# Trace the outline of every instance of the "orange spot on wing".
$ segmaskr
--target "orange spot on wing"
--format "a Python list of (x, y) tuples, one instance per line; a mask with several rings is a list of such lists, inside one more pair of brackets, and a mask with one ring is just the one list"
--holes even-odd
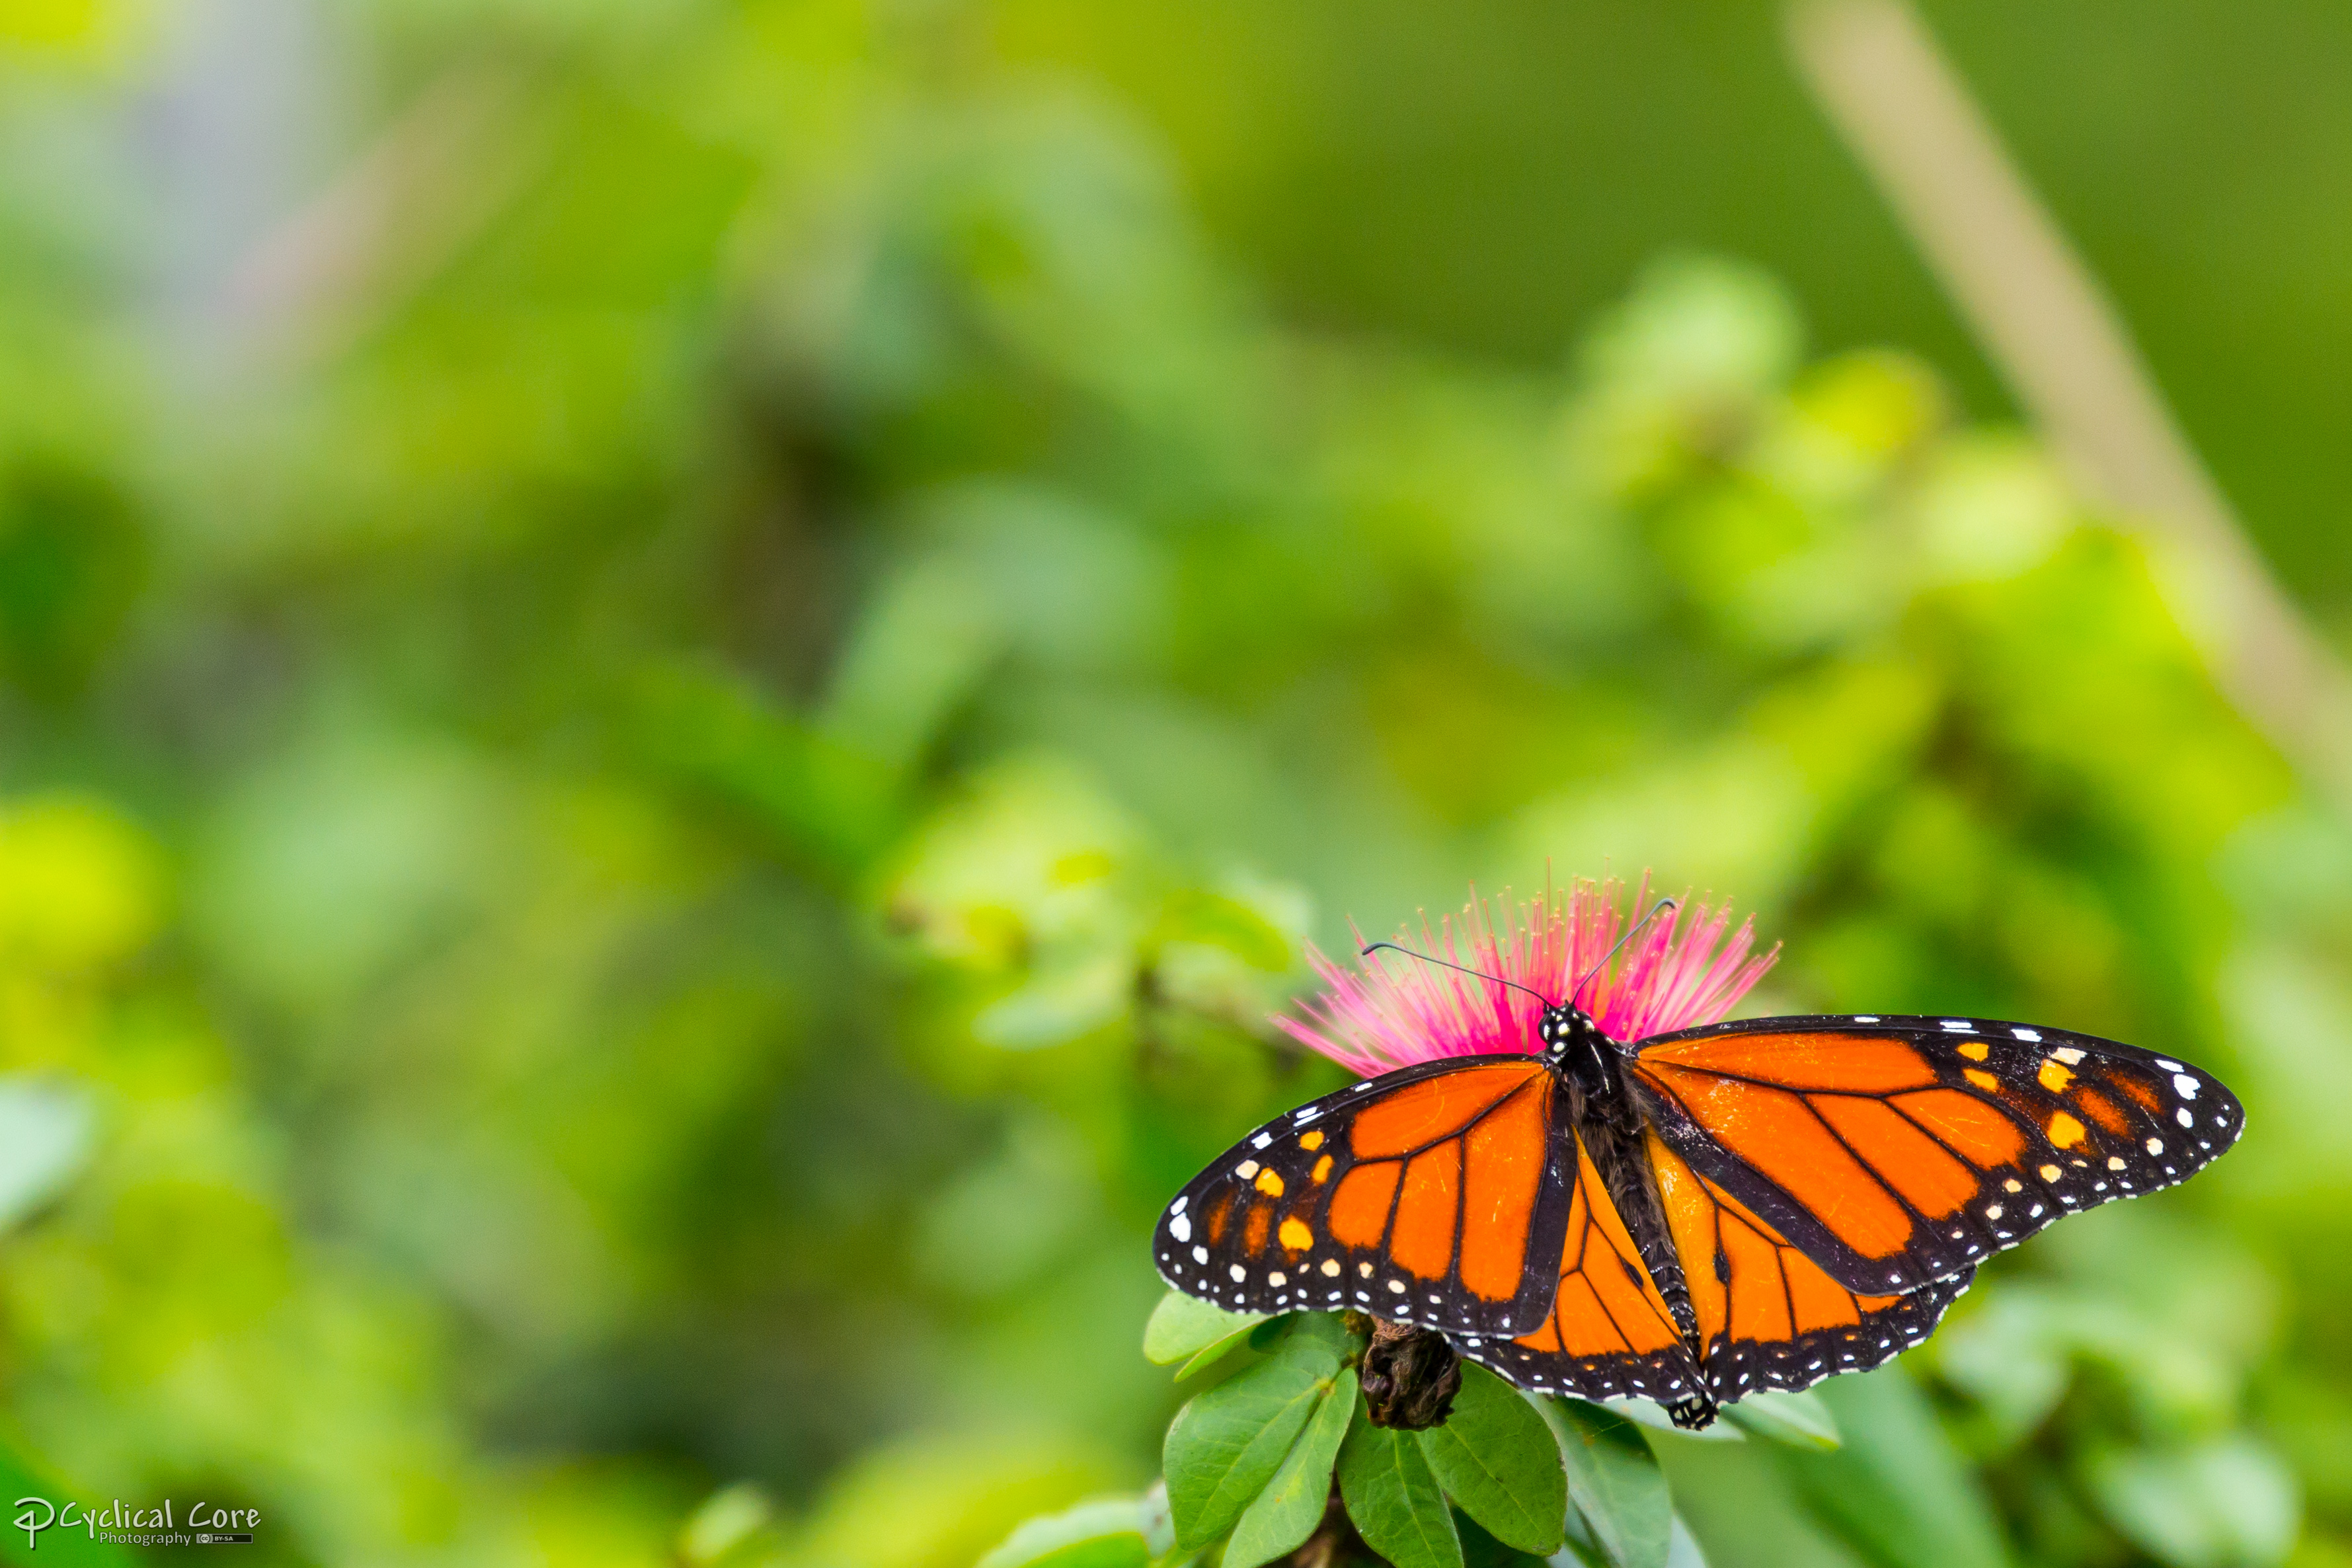
[(1433, 1279), (1446, 1275), (1453, 1261), (1461, 1173), (1461, 1142), (1452, 1140), (1413, 1159), (1407, 1167), (1390, 1244), (1391, 1256), (1401, 1268), (1421, 1279)]
[(1280, 1174), (1270, 1167), (1261, 1170), (1254, 1184), (1258, 1191), (1269, 1196), (1279, 1197), (1286, 1188)]
[(1549, 1130), (1550, 1087), (1548, 1076), (1480, 1121), (1465, 1141), (1464, 1209), (1459, 1278), (1466, 1289), (1486, 1300), (1507, 1300), (1517, 1295), (1525, 1272), (1527, 1238), (1545, 1167)]
[(1334, 1163), (1333, 1156), (1325, 1153), (1318, 1159), (1310, 1174), (1310, 1181), (1318, 1185), (1327, 1183)]
[(1955, 1048), (1958, 1054), (1966, 1058), (1981, 1063), (1989, 1058), (1990, 1044), (1981, 1040), (1970, 1040), (1958, 1044)]
[(1651, 1071), (1716, 1140), (1809, 1209), (1850, 1247), (1865, 1258), (1885, 1258), (1903, 1250), (1912, 1234), (1912, 1221), (1881, 1183), (1855, 1160), (1798, 1096), (1789, 1092), (1669, 1067)]
[(2043, 1088), (2053, 1094), (2063, 1092), (2074, 1075), (2065, 1065), (2046, 1058), (2037, 1072), (2037, 1079)]
[(1810, 1102), (1884, 1181), (1921, 1213), (1938, 1218), (1956, 1211), (1976, 1193), (1977, 1175), (1896, 1111), (1877, 1100), (1823, 1095), (1810, 1098)]
[(2001, 1087), (1999, 1079), (1990, 1072), (1973, 1068), (1964, 1069), (1963, 1075), (1967, 1081), (1977, 1088), (1987, 1092), (1998, 1092)]
[(1277, 1232), (1277, 1238), (1285, 1249), (1294, 1254), (1310, 1249), (1314, 1243), (1314, 1236), (1308, 1226), (1295, 1216), (1284, 1221)]
[(2163, 1107), (2162, 1098), (2154, 1087), (2135, 1077), (2129, 1077), (2118, 1072), (2105, 1079), (2111, 1086), (2122, 1091), (2147, 1111), (2161, 1114)]
[(2133, 1129), (2125, 1113), (2111, 1100), (2086, 1084), (2077, 1088), (2073, 1097), (2073, 1103), (2090, 1116), (2093, 1121), (2112, 1135), (2121, 1138), (2133, 1137)]
[(1996, 1108), (1956, 1089), (1936, 1089), (1894, 1097), (1893, 1104), (1979, 1168), (1987, 1169), (2016, 1162), (2024, 1148), (2024, 1136), (2016, 1123)]
[(1309, 1152), (1315, 1151), (1320, 1148), (1324, 1141), (1324, 1133), (1318, 1129), (1304, 1134), (1298, 1141), (1300, 1147)]
[(1390, 1208), (1402, 1170), (1399, 1164), (1391, 1162), (1354, 1167), (1342, 1178), (1335, 1192), (1326, 1218), (1329, 1231), (1336, 1240), (1353, 1248), (1377, 1247), (1385, 1235)]
[(1819, 1034), (1745, 1034), (1701, 1038), (1645, 1049), (1638, 1055), (1643, 1067), (1663, 1064), (1694, 1070), (1728, 1074), (1791, 1089), (1834, 1089), (1873, 1093), (1926, 1087), (1936, 1082), (1936, 1073), (1920, 1051), (1906, 1042), (1890, 1038)]
[(1359, 1161), (1409, 1154), (1433, 1142), (1463, 1131), (1474, 1120), (1514, 1090), (1546, 1074), (1546, 1068), (1533, 1064), (1457, 1068), (1395, 1089), (1372, 1094), (1371, 1102), (1355, 1114), (1349, 1128), (1350, 1147)]
[(2052, 1142), (2060, 1149), (2071, 1149), (2084, 1141), (2087, 1131), (2084, 1125), (2074, 1117), (2063, 1111), (2053, 1113), (2048, 1125), (2048, 1134)]
[(1221, 1243), (1230, 1216), (1233, 1200), (1230, 1191), (1222, 1193), (1211, 1203), (1206, 1215), (1206, 1229), (1210, 1244), (1213, 1246)]
[(1271, 1209), (1259, 1205), (1252, 1208), (1245, 1216), (1244, 1230), (1245, 1253), (1254, 1255), (1263, 1250), (1266, 1242), (1271, 1218)]

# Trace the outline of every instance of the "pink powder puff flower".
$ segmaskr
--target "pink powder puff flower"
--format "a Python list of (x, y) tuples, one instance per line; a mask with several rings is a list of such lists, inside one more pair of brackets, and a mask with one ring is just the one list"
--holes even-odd
[[(1543, 1006), (1527, 992), (1385, 950), (1360, 961), (1359, 971), (1347, 970), (1309, 945), (1307, 960), (1327, 984), (1322, 995), (1300, 1003), (1305, 1020), (1279, 1016), (1274, 1021), (1294, 1038), (1366, 1078), (1416, 1063), (1465, 1054), (1540, 1051), (1536, 1027)], [(1606, 1034), (1624, 1043), (1719, 1020), (1737, 1005), (1777, 959), (1779, 948), (1755, 957), (1752, 917), (1728, 934), (1729, 907), (1700, 905), (1664, 910), (1582, 988), (1578, 1002)], [(1579, 880), (1566, 893), (1511, 908), (1507, 900), (1471, 900), (1457, 921), (1449, 916), (1433, 934), (1423, 921), (1421, 951), (1567, 1003), (1569, 991), (1615, 945), (1628, 918), (1617, 907), (1622, 882)], [(1631, 908), (1645, 910), (1651, 900), (1646, 875), (1634, 891)]]

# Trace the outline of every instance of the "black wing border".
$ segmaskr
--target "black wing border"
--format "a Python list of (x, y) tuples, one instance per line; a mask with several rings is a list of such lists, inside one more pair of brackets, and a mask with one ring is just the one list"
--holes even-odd
[[(1160, 1279), (1172, 1288), (1234, 1312), (1361, 1310), (1392, 1321), (1483, 1339), (1531, 1331), (1549, 1318), (1576, 1178), (1576, 1148), (1565, 1086), (1546, 1058), (1527, 1052), (1444, 1057), (1381, 1074), (1311, 1101), (1259, 1126), (1211, 1162), (1162, 1208), (1154, 1226), (1152, 1253)], [(1301, 1290), (1286, 1279), (1287, 1270), (1244, 1255), (1237, 1247), (1211, 1247), (1192, 1233), (1187, 1216), (1202, 1212), (1219, 1194), (1248, 1180), (1236, 1175), (1237, 1166), (1271, 1163), (1270, 1155), (1282, 1155), (1286, 1184), (1321, 1153), (1301, 1151), (1297, 1141), (1307, 1131), (1350, 1124), (1349, 1110), (1379, 1093), (1476, 1066), (1533, 1066), (1553, 1073), (1544, 1169), (1530, 1219), (1518, 1293), (1510, 1301), (1493, 1305), (1473, 1297), (1460, 1285), (1461, 1237), (1458, 1237), (1449, 1276), (1436, 1284), (1412, 1280), (1404, 1293), (1371, 1289), (1402, 1274), (1385, 1258), (1385, 1249), (1342, 1249), (1326, 1243), (1344, 1261), (1337, 1292), (1319, 1282), (1314, 1290)], [(1318, 1238), (1328, 1234), (1320, 1221), (1333, 1195), (1356, 1163), (1350, 1155), (1334, 1171), (1317, 1205)], [(1286, 1274), (1281, 1288), (1267, 1282), (1270, 1271)], [(1360, 1265), (1373, 1264), (1369, 1279)]]

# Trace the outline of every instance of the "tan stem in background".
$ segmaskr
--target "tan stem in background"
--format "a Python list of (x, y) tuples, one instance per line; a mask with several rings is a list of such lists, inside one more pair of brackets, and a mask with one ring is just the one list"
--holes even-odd
[(287, 368), (341, 353), (428, 281), (493, 220), (544, 161), (548, 138), (530, 112), (530, 84), (521, 72), (499, 63), (474, 61), (453, 66), (434, 80), (322, 191), (266, 235), (243, 259), (222, 293), (222, 317), (252, 353)]
[(2341, 805), (2352, 809), (2352, 676), (2279, 584), (2175, 422), (2117, 312), (2039, 201), (1930, 35), (1901, 0), (1801, 0), (1789, 10), (1790, 49), (1818, 103), (1874, 179), (2015, 395), (2094, 500), (2116, 508), (2171, 560), (2176, 607), (2232, 700)]

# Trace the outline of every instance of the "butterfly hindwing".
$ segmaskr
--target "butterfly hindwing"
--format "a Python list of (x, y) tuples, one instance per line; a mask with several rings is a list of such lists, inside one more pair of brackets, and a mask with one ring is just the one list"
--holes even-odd
[(1157, 1224), (1153, 1252), (1169, 1284), (1237, 1311), (1360, 1309), (1387, 1319), (1482, 1336), (1508, 1335), (1541, 1323), (1550, 1308), (1571, 1198), (1573, 1142), (1555, 1076), (1536, 1057), (1502, 1055), (1448, 1058), (1397, 1070), (1311, 1102), (1246, 1136), (1183, 1189)]
[(1630, 1050), (1628, 1079), (1657, 1134), (1691, 1169), (1853, 1292), (1900, 1295), (1958, 1274), (2070, 1213), (2181, 1182), (2231, 1145), (2243, 1125), (2239, 1102), (2212, 1077), (2169, 1058), (2090, 1036), (1989, 1020), (1903, 1016), (1813, 1016), (1749, 1020), (1656, 1037)]
[(1665, 1401), (1690, 1397), (1699, 1377), (1671, 1311), (1643, 1264), (1638, 1249), (1580, 1140), (1569, 1220), (1557, 1258), (1558, 1288), (1549, 1316), (1528, 1332), (1507, 1339), (1454, 1334), (1455, 1348), (1523, 1388), (1596, 1399), (1641, 1395)]
[(1646, 1146), (1671, 1233), (1685, 1269), (1702, 1346), (1701, 1363), (1710, 1396), (1726, 1404), (1761, 1389), (1799, 1390), (1835, 1373), (1869, 1370), (1924, 1340), (1973, 1279), (1973, 1268), (1903, 1294), (1864, 1296), (1842, 1287), (1787, 1238), (1717, 1186), (1698, 1174), (1654, 1134)]

